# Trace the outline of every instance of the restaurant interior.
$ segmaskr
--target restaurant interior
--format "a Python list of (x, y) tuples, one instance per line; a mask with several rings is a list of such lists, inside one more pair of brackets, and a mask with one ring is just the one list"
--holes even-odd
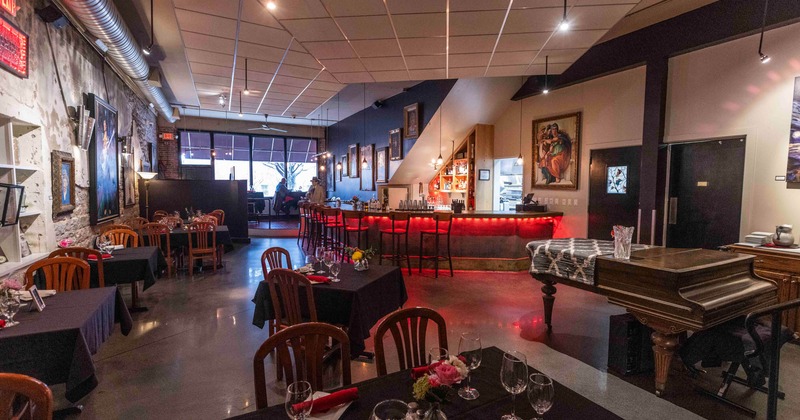
[(800, 419), (800, 249), (791, 229), (800, 217), (800, 129), (800, 1), (783, 0), (0, 0), (0, 370), (0, 420), (5, 419), (546, 419)]

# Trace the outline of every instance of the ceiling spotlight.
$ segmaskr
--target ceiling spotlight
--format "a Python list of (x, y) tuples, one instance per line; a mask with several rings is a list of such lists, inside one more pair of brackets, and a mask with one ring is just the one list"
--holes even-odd
[(341, 162), (337, 162), (336, 167), (337, 170), (342, 170), (342, 166)]
[(151, 54), (153, 46), (154, 38), (154, 0), (150, 0), (150, 41), (149, 46), (142, 49), (143, 54), (147, 56)]
[(518, 166), (522, 166), (524, 162), (522, 154), (520, 154), (517, 159), (516, 161), (516, 165)]
[(559, 30), (563, 31), (567, 31), (570, 27), (570, 23), (567, 19), (567, 2), (568, 1), (564, 0), (563, 7), (563, 14), (562, 21), (559, 26)]
[(276, 3), (273, 1), (268, 1), (266, 7), (270, 10), (275, 10), (277, 7)]
[(442, 165), (443, 163), (443, 158), (441, 154), (440, 152), (440, 154), (436, 160), (436, 165)]
[(549, 56), (548, 54), (545, 58), (545, 78), (544, 87), (542, 93), (546, 95), (547, 94), (549, 93), (548, 77), (549, 75)]
[(326, 169), (325, 165), (320, 165), (319, 170), (322, 172), (324, 172)]
[(250, 93), (250, 91), (246, 89), (243, 91), (244, 95), (249, 95)]
[(545, 93), (545, 95), (549, 93), (549, 89), (545, 88), (542, 92), (544, 95)]
[(368, 163), (366, 159), (367, 158), (363, 158), (361, 165), (362, 169), (368, 169)]
[(766, 22), (768, 7), (768, 0), (765, 0), (764, 11), (762, 21), (762, 26), (760, 34), (759, 44), (758, 51), (760, 61), (763, 65), (770, 61), (770, 57), (762, 52), (764, 33)]
[(760, 54), (760, 60), (762, 64), (764, 64), (768, 63), (771, 59), (768, 55), (761, 53)]
[(142, 51), (144, 55), (149, 56), (151, 54), (152, 46), (149, 46), (144, 48), (143, 47)]
[(218, 99), (218, 103), (222, 106), (226, 105), (225, 104), (226, 97), (222, 94), (220, 94)]
[(327, 157), (325, 158), (331, 158), (331, 154), (330, 152), (326, 152), (325, 156)]
[(239, 117), (243, 117), (243, 113), (239, 112), (241, 113), (238, 113), (238, 115)]

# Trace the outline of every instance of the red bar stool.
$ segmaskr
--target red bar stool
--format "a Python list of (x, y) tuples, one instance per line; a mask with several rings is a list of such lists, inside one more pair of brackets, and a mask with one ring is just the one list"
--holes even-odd
[(301, 245), (301, 247), (305, 247), (305, 241), (310, 238), (310, 228), (309, 230), (310, 222), (310, 214), (309, 207), (310, 203), (306, 201), (303, 201), (299, 203), (298, 207), (300, 215), (300, 226), (298, 230), (297, 243)]
[(323, 206), (311, 203), (308, 208), (310, 215), (310, 234), (309, 232), (311, 248), (315, 248), (322, 243), (323, 223), (322, 208)]
[[(424, 229), (420, 231), (420, 240), (419, 273), (422, 273), (422, 264), (424, 260), (434, 260), (435, 274), (435, 278), (438, 278), (439, 261), (448, 261), (451, 278), (453, 275), (450, 240), (450, 235), (451, 231), (453, 214), (449, 212), (445, 213), (433, 213), (432, 217), (435, 224), (435, 229)], [(434, 238), (434, 254), (429, 256), (424, 255), (424, 239), (426, 235), (432, 235)], [(446, 236), (447, 248), (447, 256), (440, 255), (439, 244), (441, 236)]]
[[(352, 233), (356, 233), (356, 247), (363, 249), (369, 248), (369, 227), (364, 219), (365, 213), (360, 211), (342, 210), (342, 219), (344, 227), (343, 231), (344, 235), (344, 247), (350, 247), (350, 238)], [(365, 239), (365, 246), (362, 248), (362, 244), (361, 240), (362, 232)]]
[[(384, 257), (388, 260), (394, 261), (399, 266), (401, 261), (405, 258), (407, 264), (409, 276), (411, 273), (410, 258), (408, 252), (408, 233), (410, 225), (410, 214), (406, 213), (390, 212), (388, 216), (392, 226), (388, 229), (379, 229), (379, 265)], [(392, 245), (391, 254), (383, 254), (383, 235), (389, 235)], [(404, 252), (400, 253), (401, 238), (404, 246)]]
[(344, 227), (341, 217), (342, 212), (339, 208), (323, 207), (322, 209), (323, 243), (325, 247), (330, 246), (332, 250), (337, 250), (341, 256), (343, 249), (341, 238), (341, 232)]

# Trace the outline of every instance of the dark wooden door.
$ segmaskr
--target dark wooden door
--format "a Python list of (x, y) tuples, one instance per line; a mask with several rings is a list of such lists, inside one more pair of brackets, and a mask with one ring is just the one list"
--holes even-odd
[(739, 238), (745, 154), (745, 138), (730, 139), (670, 145), (670, 177), (667, 220), (667, 247), (715, 249), (720, 246), (737, 242)]
[[(594, 239), (611, 240), (612, 225), (637, 226), (639, 203), (640, 162), (641, 148), (637, 146), (620, 148), (592, 150), (590, 157), (590, 174), (588, 238)], [(634, 232), (634, 241), (638, 234)]]

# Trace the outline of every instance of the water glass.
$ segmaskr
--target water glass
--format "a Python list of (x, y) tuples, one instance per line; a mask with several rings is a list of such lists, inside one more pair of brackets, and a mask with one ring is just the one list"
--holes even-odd
[[(324, 264), (328, 267), (329, 273), (333, 263), (335, 260), (335, 251), (331, 250), (326, 250), (324, 253), (323, 260)], [(332, 279), (330, 276), (327, 278)]]
[(431, 364), (438, 361), (444, 361), (449, 359), (449, 351), (445, 348), (438, 347), (434, 347), (429, 350), (428, 355), (429, 358), (428, 363)]
[[(459, 342), (458, 353), (466, 359), (465, 364), (470, 372), (480, 366), (482, 358), (482, 346), (479, 334), (467, 332), (461, 334)], [(479, 397), (479, 392), (470, 386), (472, 376), (468, 375), (466, 387), (460, 388), (457, 395), (466, 400), (473, 400)]]
[(315, 255), (316, 259), (320, 266), (319, 267), (319, 271), (318, 269), (317, 274), (321, 274), (325, 271), (322, 269), (323, 265), (324, 256), (325, 252), (325, 248), (321, 246), (320, 246), (315, 249)]
[(538, 415), (537, 420), (541, 420), (541, 416), (552, 407), (554, 395), (554, 389), (552, 379), (545, 375), (540, 373), (530, 374), (528, 386), (528, 396), (529, 402)]
[(20, 303), (19, 296), (15, 292), (11, 292), (5, 299), (5, 310), (4, 312), (7, 319), (6, 327), (13, 326), (19, 324), (19, 322), (13, 320), (14, 316), (16, 315), (19, 310), (21, 305)]
[(516, 395), (522, 393), (526, 388), (529, 380), (528, 375), (526, 356), (518, 351), (513, 351), (504, 354), (502, 362), (500, 375), (502, 385), (508, 392), (512, 394), (512, 412), (501, 417), (502, 420), (521, 420), (515, 413), (515, 401)]
[(339, 282), (338, 275), (340, 272), (341, 267), (341, 263), (337, 261), (334, 261), (330, 267), (330, 271), (333, 275), (334, 277), (330, 280), (333, 282)]
[[(291, 419), (300, 420), (308, 418), (311, 412), (313, 403), (313, 391), (309, 382), (305, 381), (298, 381), (289, 385), (287, 388), (285, 403), (285, 408), (287, 413)], [(309, 404), (300, 404), (305, 402)]]
[(379, 402), (374, 408), (370, 420), (406, 420), (409, 413), (409, 406), (403, 401), (395, 399), (391, 400), (386, 400)]
[(632, 238), (635, 227), (628, 227), (617, 225), (613, 226), (614, 240), (614, 258), (627, 260), (630, 259)]

